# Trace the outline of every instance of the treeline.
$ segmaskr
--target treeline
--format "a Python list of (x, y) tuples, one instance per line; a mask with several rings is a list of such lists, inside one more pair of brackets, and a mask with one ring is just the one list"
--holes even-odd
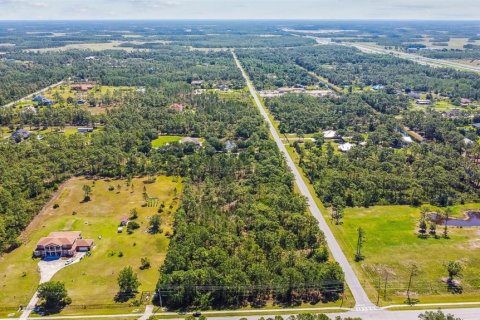
[[(244, 84), (241, 75), (228, 52), (213, 52), (191, 51), (184, 48), (166, 45), (163, 49), (150, 52), (129, 52), (115, 50), (98, 52), (82, 50), (71, 50), (64, 52), (34, 53), (30, 52), (17, 52), (7, 53), (5, 61), (0, 61), (0, 71), (2, 75), (2, 81), (0, 85), (0, 106), (64, 79), (97, 81), (99, 84), (119, 86), (136, 86), (169, 87), (183, 84), (185, 94), (191, 91), (190, 82), (194, 80), (205, 80), (204, 88), (214, 87), (221, 83), (226, 83), (233, 88), (242, 88)], [(85, 60), (89, 56), (94, 56), (95, 59)]]
[(446, 96), (480, 99), (480, 76), (473, 73), (459, 71), (451, 68), (435, 68), (423, 65), (388, 55), (367, 54), (353, 48), (344, 46), (319, 46), (310, 48), (294, 49), (284, 52), (293, 52), (292, 58), (301, 66), (327, 79), (332, 83), (341, 86), (349, 86), (354, 85), (362, 87), (379, 84), (403, 91), (407, 89), (417, 91), (439, 93)]
[(269, 90), (281, 87), (308, 86), (318, 84), (319, 81), (302, 69), (285, 53), (288, 49), (279, 53), (278, 49), (267, 49), (263, 50), (236, 50), (238, 56), (257, 89), (262, 90)]

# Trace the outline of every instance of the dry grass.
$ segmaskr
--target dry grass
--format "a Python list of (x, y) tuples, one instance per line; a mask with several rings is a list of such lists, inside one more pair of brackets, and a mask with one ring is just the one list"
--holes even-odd
[[(37, 217), (32, 222), (22, 235), (25, 241), (21, 247), (5, 255), (0, 258), (0, 306), (15, 308), (28, 302), (38, 285), (39, 277), (37, 270), (37, 261), (31, 258), (32, 251), (39, 238), (53, 231), (64, 230), (80, 230), (84, 238), (94, 239), (96, 245), (91, 256), (86, 258), (79, 263), (64, 269), (54, 276), (54, 280), (64, 281), (74, 305), (114, 305), (114, 297), (118, 289), (116, 279), (119, 271), (125, 266), (132, 266), (137, 274), (141, 283), (140, 291), (153, 291), (159, 276), (158, 270), (165, 258), (169, 242), (166, 233), (171, 233), (173, 214), (179, 206), (180, 201), (175, 194), (180, 195), (182, 186), (179, 178), (167, 177), (158, 177), (154, 183), (146, 184), (144, 178), (132, 179), (133, 189), (126, 185), (127, 180), (91, 180), (82, 177), (71, 179), (65, 183)], [(162, 215), (163, 233), (154, 235), (147, 233), (149, 217), (158, 212), (158, 207), (142, 207), (144, 186), (151, 197), (158, 197), (160, 201), (165, 203), (165, 211)], [(129, 236), (126, 232), (118, 234), (117, 228), (122, 217), (127, 216), (132, 208), (137, 208), (139, 215), (137, 222), (142, 226)], [(82, 187), (87, 184), (93, 187), (91, 202), (82, 203), (83, 195)], [(139, 270), (141, 257), (148, 257), (151, 262), (151, 269)], [(60, 207), (53, 210), (53, 203), (58, 203)], [(64, 313), (73, 312), (67, 308)], [(118, 256), (121, 251), (123, 256)], [(113, 191), (108, 190), (113, 187)]]

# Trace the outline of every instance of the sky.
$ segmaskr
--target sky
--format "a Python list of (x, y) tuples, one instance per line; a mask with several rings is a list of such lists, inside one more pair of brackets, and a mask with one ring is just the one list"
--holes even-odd
[(78, 20), (103, 19), (262, 19), (396, 19), (435, 20), (480, 20), (480, 0), (0, 0), (0, 20), (65, 20), (74, 19)]

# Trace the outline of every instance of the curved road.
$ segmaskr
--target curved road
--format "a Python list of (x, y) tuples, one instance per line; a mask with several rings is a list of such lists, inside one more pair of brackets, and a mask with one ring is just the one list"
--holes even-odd
[(281, 139), (262, 104), (255, 89), (237, 57), (235, 52), (231, 51), (237, 66), (240, 70), (246, 82), (251, 95), (252, 95), (261, 114), (268, 124), (271, 134), (279, 149), (283, 153), (288, 165), (295, 177), (295, 180), (301, 194), (306, 197), (311, 212), (318, 222), (320, 228), (324, 234), (325, 238), (335, 260), (339, 263), (343, 270), (345, 275), (345, 280), (353, 295), (356, 302), (355, 309), (361, 311), (377, 310), (378, 309), (369, 299), (353, 270), (321, 213), (313, 197), (303, 179), (294, 162), (288, 153)]

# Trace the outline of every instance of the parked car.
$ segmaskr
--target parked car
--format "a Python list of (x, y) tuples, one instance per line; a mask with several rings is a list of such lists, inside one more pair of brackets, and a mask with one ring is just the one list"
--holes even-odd
[(195, 313), (194, 311), (192, 315), (195, 317), (200, 317), (201, 316), (201, 312), (197, 311)]
[(71, 258), (65, 261), (65, 265), (67, 265), (71, 264), (74, 260), (75, 259)]

